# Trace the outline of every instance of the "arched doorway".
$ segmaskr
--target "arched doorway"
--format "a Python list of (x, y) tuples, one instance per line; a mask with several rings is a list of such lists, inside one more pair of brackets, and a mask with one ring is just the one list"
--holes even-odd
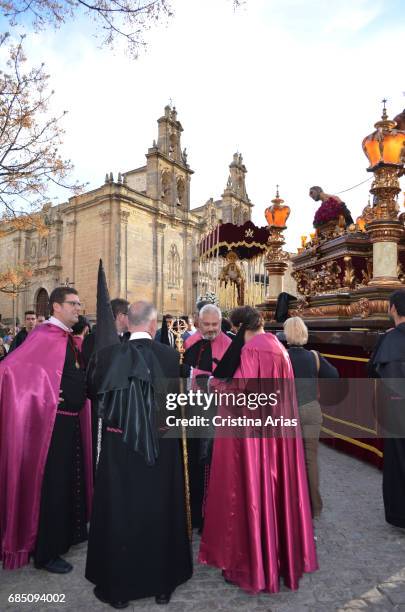
[(50, 313), (49, 304), (49, 299), (48, 292), (42, 287), (38, 292), (36, 300), (36, 315), (42, 315), (48, 317)]

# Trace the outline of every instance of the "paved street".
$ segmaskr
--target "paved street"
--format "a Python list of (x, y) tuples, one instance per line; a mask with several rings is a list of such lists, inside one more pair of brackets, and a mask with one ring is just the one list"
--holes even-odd
[[(322, 487), (324, 502), (324, 513), (316, 527), (317, 542), (320, 570), (312, 575), (305, 575), (296, 593), (283, 588), (279, 594), (250, 596), (223, 581), (217, 569), (196, 565), (193, 579), (176, 591), (168, 607), (158, 606), (150, 599), (133, 602), (127, 610), (157, 612), (167, 609), (176, 612), (306, 612), (344, 610), (405, 610), (405, 531), (388, 526), (384, 521), (381, 492), (381, 473), (371, 466), (321, 445)], [(28, 567), (17, 571), (0, 573), (0, 611), (27, 610), (37, 612), (44, 610), (72, 611), (85, 610), (93, 611), (112, 609), (96, 601), (92, 593), (92, 586), (84, 578), (85, 546), (81, 545), (65, 557), (74, 564), (74, 571), (63, 578)], [(9, 604), (8, 599), (9, 593), (63, 593), (67, 596), (65, 604)], [(198, 538), (194, 543), (195, 554), (198, 547)]]

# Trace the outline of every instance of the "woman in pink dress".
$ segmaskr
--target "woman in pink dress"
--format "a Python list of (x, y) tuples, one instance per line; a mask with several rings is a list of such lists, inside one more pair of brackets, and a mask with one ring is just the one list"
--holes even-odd
[[(231, 319), (234, 324), (241, 326), (236, 338), (216, 370), (218, 377), (228, 378), (233, 375), (233, 389), (249, 388), (258, 391), (277, 387), (281, 390), (278, 403), (273, 413), (285, 417), (284, 425), (297, 419), (297, 426), (276, 428), (272, 436), (268, 432), (260, 437), (248, 437), (239, 429), (230, 437), (215, 437), (210, 479), (205, 509), (205, 519), (198, 561), (223, 569), (224, 578), (251, 593), (280, 591), (280, 576), (287, 587), (297, 590), (300, 576), (305, 572), (312, 572), (318, 568), (314, 540), (302, 441), (300, 433), (292, 367), (287, 352), (275, 336), (264, 332), (262, 317), (258, 311), (248, 306), (234, 310)], [(247, 410), (252, 417), (264, 416), (262, 412)], [(219, 415), (229, 414), (229, 408), (220, 407)], [(218, 390), (224, 390), (219, 382)]]

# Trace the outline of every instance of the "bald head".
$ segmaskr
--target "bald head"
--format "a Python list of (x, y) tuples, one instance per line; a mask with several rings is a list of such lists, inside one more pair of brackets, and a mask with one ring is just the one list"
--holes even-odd
[(141, 331), (149, 333), (153, 337), (155, 336), (157, 325), (157, 311), (152, 303), (145, 301), (138, 301), (132, 304), (131, 304), (128, 310), (128, 328), (131, 333), (134, 332)]

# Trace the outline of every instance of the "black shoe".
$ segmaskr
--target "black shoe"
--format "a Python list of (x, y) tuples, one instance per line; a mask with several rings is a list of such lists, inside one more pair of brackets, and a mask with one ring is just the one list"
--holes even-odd
[(103, 594), (99, 587), (95, 586), (93, 590), (93, 592), (96, 598), (103, 603), (109, 604), (112, 607), (116, 609), (123, 609), (128, 607), (130, 602), (126, 601), (111, 601), (106, 598)]
[(63, 574), (68, 573), (73, 570), (73, 566), (62, 558), (61, 557), (57, 557), (49, 561), (45, 564), (39, 565), (35, 563), (35, 569), (43, 569), (51, 573), (59, 574)]
[(171, 598), (171, 594), (160, 594), (155, 597), (156, 604), (167, 604), (169, 603)]

